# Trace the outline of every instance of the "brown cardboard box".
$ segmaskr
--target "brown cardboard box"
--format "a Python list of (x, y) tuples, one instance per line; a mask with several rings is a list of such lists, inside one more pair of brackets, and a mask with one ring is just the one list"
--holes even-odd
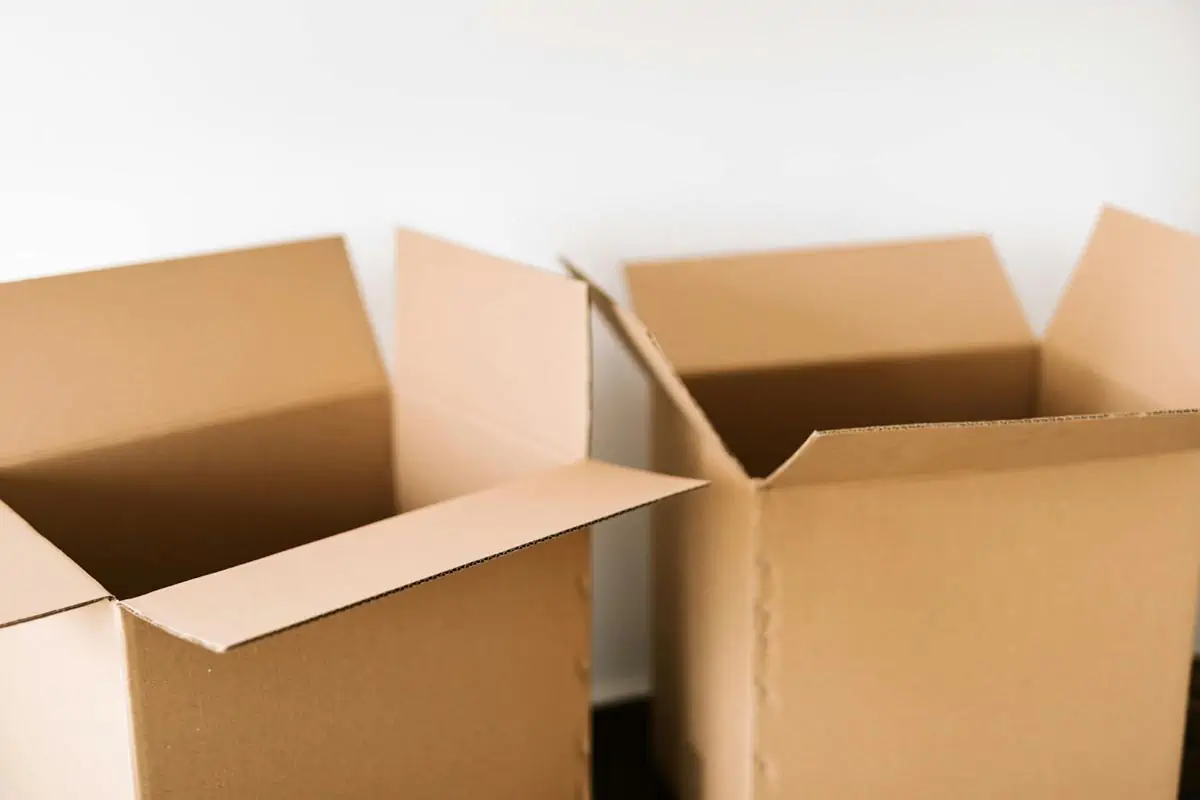
[(332, 238), (0, 285), (0, 798), (7, 800), (154, 800), (158, 798), (565, 798), (588, 790), (589, 523), (700, 484), (588, 461), (590, 341), (587, 289), (581, 284), (406, 232), (397, 236), (400, 303), (393, 442), (393, 399), (341, 240)]
[(656, 738), (661, 762), (684, 798), (845, 800), (849, 798), (1153, 799), (1174, 797), (1184, 727), (1200, 539), (1200, 414), (1172, 409), (1200, 406), (1200, 244), (1195, 238), (1114, 209), (1106, 209), (1044, 341), (1032, 335), (988, 238), (977, 237), (634, 264), (626, 271), (634, 305), (662, 350), (636, 318), (596, 292), (603, 311), (655, 381), (655, 468), (711, 479), (711, 489), (655, 508)]

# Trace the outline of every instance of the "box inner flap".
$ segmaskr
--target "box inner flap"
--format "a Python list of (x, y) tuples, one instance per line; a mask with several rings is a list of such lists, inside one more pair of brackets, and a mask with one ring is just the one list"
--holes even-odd
[[(405, 398), (414, 398), (425, 415), (444, 407), (446, 420), (431, 419), (422, 436), (397, 436), (396, 446), (401, 464), (437, 461), (443, 473), (472, 472), (471, 463), (447, 463), (454, 448), (442, 446), (441, 436), (454, 436), (462, 418), (482, 421), (501, 435), (479, 439), (480, 457), (493, 463), (534, 464), (539, 470), (574, 462), (588, 455), (591, 405), (590, 391), (591, 349), (586, 288), (565, 277), (479, 252), (414, 231), (402, 230), (396, 232), (397, 307), (395, 373), (398, 417), (406, 412)], [(434, 496), (407, 492), (400, 474), (406, 505), (422, 505), (475, 491), (476, 485), (445, 483)], [(497, 474), (501, 482), (529, 473)]]
[(1046, 334), (1041, 405), (1043, 413), (1055, 414), (1164, 408), (1185, 408), (1200, 405), (1200, 359), (1196, 350), (1200, 339), (1200, 238), (1110, 206), (1104, 209)]
[(849, 430), (816, 434), (766, 482), (769, 487), (862, 480), (926, 474), (1018, 469), (1102, 459), (1132, 458), (1200, 450), (1200, 411), (1188, 410), (1003, 421), (977, 423), (900, 426)]
[(795, 250), (630, 264), (626, 273), (634, 307), (678, 371), (684, 378), (727, 371), (737, 372), (849, 360), (866, 360), (1029, 344), (1035, 340), (990, 240), (982, 236), (961, 237), (861, 246)]
[(10, 283), (0, 285), (0, 373), (6, 378), (0, 397), (0, 467), (97, 448), (374, 389), (386, 389), (387, 382), (342, 240), (328, 238)]
[(591, 461), (584, 461), (478, 493), (437, 504), (124, 602), (126, 609), (176, 636), (220, 652), (409, 586), (540, 541), (668, 496), (700, 487), (704, 482), (652, 474)]
[(0, 613), (0, 628), (108, 597), (108, 591), (46, 539), (41, 536), (8, 506), (0, 501)]

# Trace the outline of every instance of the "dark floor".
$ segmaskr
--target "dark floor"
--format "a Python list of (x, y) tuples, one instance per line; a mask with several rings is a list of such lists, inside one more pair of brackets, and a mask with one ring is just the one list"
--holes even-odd
[[(594, 716), (594, 753), (593, 792), (594, 800), (670, 800), (670, 795), (655, 777), (648, 753), (649, 707), (646, 701), (632, 701), (598, 708)], [(1194, 672), (1192, 709), (1190, 714), (1183, 769), (1181, 800), (1200, 800), (1200, 683)]]

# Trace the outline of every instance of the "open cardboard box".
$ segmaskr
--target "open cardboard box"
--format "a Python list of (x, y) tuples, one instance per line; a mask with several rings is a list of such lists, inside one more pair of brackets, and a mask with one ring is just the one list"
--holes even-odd
[(589, 537), (584, 525), (701, 484), (588, 461), (590, 354), (588, 289), (577, 281), (504, 262), (408, 231), (397, 236), (399, 298), (396, 391), (391, 393), (341, 240), (332, 238), (0, 285), (0, 797), (10, 800), (173, 798), (576, 797), (587, 790), (589, 770)]
[(660, 761), (684, 800), (897, 798), (1154, 799), (1174, 798), (1184, 724), (1200, 551), (1200, 413), (1180, 410), (1200, 406), (1200, 241), (1117, 209), (1105, 209), (1044, 341), (1033, 335), (987, 237), (970, 237), (631, 264), (626, 273), (637, 317), (594, 290), (601, 309), (654, 382), (654, 468), (711, 479), (709, 490), (656, 506), (654, 547), (655, 734)]

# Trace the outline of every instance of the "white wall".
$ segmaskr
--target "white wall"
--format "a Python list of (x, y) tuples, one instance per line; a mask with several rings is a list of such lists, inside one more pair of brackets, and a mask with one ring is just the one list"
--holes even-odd
[[(1200, 5), (1192, 0), (851, 0), (816, 2), (777, 0), (456, 0), (127, 2), (0, 0), (0, 280), (322, 232), (348, 232), (380, 331), (392, 312), (389, 243), (393, 223), (413, 225), (548, 268), (565, 247), (619, 290), (616, 261), (624, 257), (960, 230), (992, 230), (1036, 323), (1043, 324), (1101, 201), (1108, 200), (1200, 231)], [(606, 526), (597, 545), (597, 688), (604, 697), (640, 689), (646, 676), (643, 520)], [(644, 457), (644, 388), (632, 368), (600, 340), (598, 454), (638, 464)]]

